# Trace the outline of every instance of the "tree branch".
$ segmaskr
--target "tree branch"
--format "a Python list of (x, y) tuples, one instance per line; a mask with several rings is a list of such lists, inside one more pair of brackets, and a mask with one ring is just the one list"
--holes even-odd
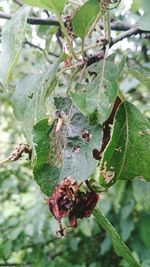
[[(32, 25), (47, 25), (58, 26), (60, 25), (58, 21), (56, 20), (48, 19), (50, 18), (45, 19), (33, 17), (28, 17), (27, 22)], [(9, 20), (10, 19), (12, 18), (12, 15), (2, 12), (0, 12), (0, 18)]]
[(15, 3), (21, 7), (23, 6), (23, 3), (19, 0), (13, 0)]
[(126, 38), (130, 37), (134, 35), (137, 35), (139, 32), (139, 34), (144, 32), (145, 31), (141, 31), (138, 27), (133, 27), (123, 33), (121, 34), (113, 40), (112, 39), (111, 46), (112, 46), (118, 42), (121, 41)]
[[(49, 25), (60, 26), (59, 22), (58, 21), (53, 19), (53, 20), (49, 18), (45, 19), (43, 19), (38, 17), (34, 18), (36, 17), (28, 17), (27, 22), (32, 25)], [(111, 29), (117, 31), (125, 31), (131, 29), (133, 26), (127, 23), (125, 23), (121, 21), (112, 21), (111, 24)], [(2, 12), (0, 12), (0, 18), (5, 19), (11, 19), (12, 15)], [(103, 27), (103, 23), (99, 23), (101, 24), (99, 25), (101, 29), (105, 28)]]
[(31, 262), (29, 263), (23, 264), (13, 263), (9, 263), (5, 262), (7, 263), (0, 263), (0, 266), (7, 267), (12, 266), (10, 267), (22, 266), (20, 267), (24, 266), (28, 266), (26, 265), (31, 264)]
[[(150, 33), (150, 31), (145, 31), (141, 30), (137, 27), (132, 25), (125, 22), (119, 21), (112, 21), (111, 24), (111, 30), (118, 31), (124, 31), (126, 32), (116, 38), (117, 39), (113, 40), (111, 46), (116, 43), (120, 41), (133, 35), (135, 35), (139, 33)], [(38, 17), (28, 17), (27, 22), (32, 25), (47, 25), (56, 26), (60, 26), (60, 24), (57, 20), (48, 18), (47, 19), (43, 19)], [(11, 20), (12, 15), (4, 12), (0, 12), (0, 18), (9, 20), (10, 18)], [(102, 29), (104, 29), (103, 23), (100, 23), (99, 26)]]
[[(41, 51), (44, 52), (45, 52), (45, 49), (41, 48), (40, 46), (36, 45), (31, 42), (27, 40), (25, 40), (24, 44), (26, 44)], [(60, 56), (56, 54), (48, 51), (48, 53), (47, 51), (48, 55), (50, 55), (58, 58)]]

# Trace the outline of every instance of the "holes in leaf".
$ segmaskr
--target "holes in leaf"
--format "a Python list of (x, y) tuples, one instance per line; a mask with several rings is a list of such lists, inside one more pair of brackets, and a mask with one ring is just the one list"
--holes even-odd
[(103, 87), (104, 91), (106, 91), (107, 87), (107, 85), (105, 83)]
[(82, 137), (85, 141), (89, 142), (91, 138), (90, 134), (87, 130), (83, 130), (85, 131), (82, 131)]
[(73, 154), (74, 153), (78, 153), (80, 150), (80, 146), (74, 146), (72, 149)]
[(27, 96), (29, 97), (27, 98), (32, 99), (34, 94), (33, 93), (30, 95)]

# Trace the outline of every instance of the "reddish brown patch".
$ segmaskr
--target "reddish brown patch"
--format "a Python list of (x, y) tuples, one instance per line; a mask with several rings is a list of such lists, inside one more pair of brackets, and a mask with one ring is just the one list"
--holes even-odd
[(89, 217), (91, 214), (99, 199), (99, 195), (96, 193), (88, 190), (87, 192), (80, 192), (79, 189), (81, 185), (81, 183), (76, 183), (74, 179), (67, 177), (59, 184), (58, 184), (49, 200), (48, 199), (49, 208), (51, 212), (57, 221), (60, 223), (61, 219), (68, 216), (69, 218), (70, 226), (74, 228), (78, 227), (77, 226), (77, 219), (80, 218)]
[(119, 97), (117, 97), (115, 101), (113, 109), (108, 119), (104, 122), (103, 127), (103, 135), (102, 146), (99, 152), (97, 149), (94, 149), (93, 152), (93, 157), (97, 160), (101, 160), (101, 155), (102, 153), (105, 149), (110, 139), (111, 133), (111, 125), (113, 124), (114, 118), (119, 106), (121, 103), (121, 101)]

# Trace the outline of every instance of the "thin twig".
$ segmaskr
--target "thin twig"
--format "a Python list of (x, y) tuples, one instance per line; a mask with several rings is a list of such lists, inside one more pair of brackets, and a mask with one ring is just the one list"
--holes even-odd
[[(57, 20), (53, 20), (48, 18), (47, 19), (43, 19), (38, 17), (37, 18), (33, 17), (28, 17), (27, 22), (32, 25), (49, 25), (56, 26), (60, 26), (59, 22)], [(3, 12), (0, 12), (0, 18), (9, 20), (10, 19), (13, 17), (11, 16), (13, 15), (9, 14)]]
[(23, 264), (13, 263), (9, 263), (5, 262), (7, 263), (0, 263), (0, 266), (3, 267), (1, 266), (6, 267), (12, 266), (10, 267), (21, 266), (21, 267), (24, 266), (28, 266), (26, 265), (31, 264), (31, 262), (29, 263), (30, 262)]
[[(27, 44), (32, 47), (38, 49), (43, 52), (46, 51), (44, 49), (39, 46), (34, 44), (31, 42), (27, 40), (23, 43), (26, 44)], [(58, 58), (60, 56), (56, 54), (48, 51), (49, 56), (50, 55)]]
[(23, 3), (19, 0), (13, 0), (13, 2), (14, 2), (20, 6), (21, 8), (23, 5)]
[(126, 38), (130, 37), (139, 33), (140, 34), (144, 32), (140, 30), (139, 29), (138, 27), (134, 27), (125, 32), (121, 34), (117, 37), (111, 42), (111, 46), (115, 44), (120, 41), (121, 41)]

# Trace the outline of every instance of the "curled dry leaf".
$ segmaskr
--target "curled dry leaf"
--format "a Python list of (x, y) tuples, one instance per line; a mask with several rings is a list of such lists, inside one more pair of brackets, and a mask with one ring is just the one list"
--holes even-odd
[[(66, 217), (68, 216), (70, 224), (71, 227), (76, 228), (77, 226), (77, 219), (81, 218), (88, 217), (90, 216), (99, 199), (99, 195), (96, 193), (92, 191), (81, 192), (80, 189), (81, 183), (79, 182), (80, 183), (75, 182), (75, 180), (70, 177), (66, 177), (60, 184), (58, 184), (49, 200), (48, 199), (49, 208), (52, 214), (59, 223), (60, 224), (62, 218)], [(63, 235), (63, 231), (61, 231), (62, 236)]]

